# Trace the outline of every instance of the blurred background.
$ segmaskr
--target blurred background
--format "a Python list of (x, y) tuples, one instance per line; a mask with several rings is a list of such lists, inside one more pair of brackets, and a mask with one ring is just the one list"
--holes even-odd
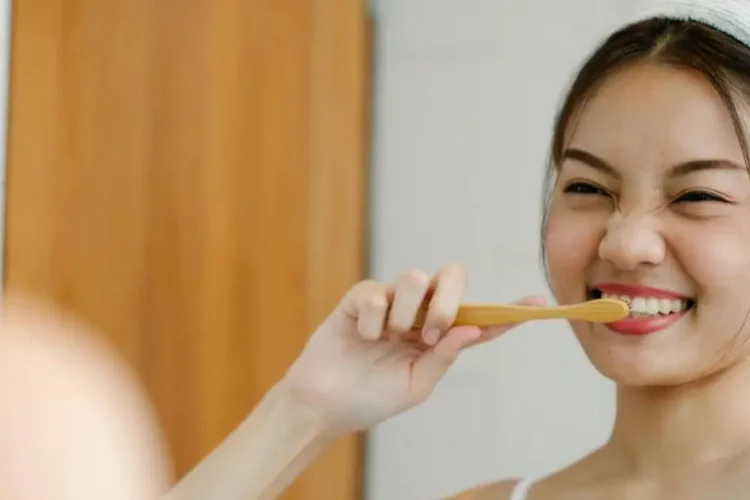
[[(3, 0), (2, 5), (2, 98), (4, 215), (3, 278), (6, 289), (41, 295), (79, 315), (109, 339), (138, 371), (158, 409), (181, 476), (232, 430), (293, 361), (311, 331), (353, 283), (367, 276), (389, 280), (412, 266), (433, 272), (449, 261), (465, 262), (471, 271), (467, 301), (509, 301), (529, 293), (547, 293), (538, 254), (542, 180), (553, 119), (562, 94), (581, 61), (631, 6), (624, 0), (217, 0)], [(283, 497), (290, 500), (433, 500), (492, 479), (549, 473), (602, 442), (612, 425), (612, 387), (593, 372), (564, 323), (526, 325), (494, 343), (465, 354), (428, 403), (363, 435), (344, 439), (303, 475)]]

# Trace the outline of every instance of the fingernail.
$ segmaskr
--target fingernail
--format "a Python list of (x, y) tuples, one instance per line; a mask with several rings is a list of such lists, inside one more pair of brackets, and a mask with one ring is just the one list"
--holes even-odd
[(439, 340), (440, 334), (440, 330), (436, 328), (432, 328), (427, 330), (423, 333), (423, 338), (426, 344), (431, 346), (435, 344)]

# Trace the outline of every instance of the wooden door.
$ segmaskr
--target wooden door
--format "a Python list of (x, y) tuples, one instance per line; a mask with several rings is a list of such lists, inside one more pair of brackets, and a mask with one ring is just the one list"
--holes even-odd
[[(363, 276), (368, 72), (365, 0), (18, 0), (13, 4), (6, 231), (5, 288), (47, 297), (79, 315), (108, 337), (140, 372), (157, 406), (174, 454), (178, 476), (184, 474), (232, 430), (293, 361), (310, 333), (348, 287)], [(297, 500), (348, 500), (360, 497), (360, 438), (354, 437), (343, 440), (293, 485), (285, 498)]]

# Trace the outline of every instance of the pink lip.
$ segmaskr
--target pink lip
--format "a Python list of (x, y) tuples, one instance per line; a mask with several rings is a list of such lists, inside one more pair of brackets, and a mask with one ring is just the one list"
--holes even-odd
[[(617, 333), (627, 335), (647, 335), (667, 328), (676, 322), (688, 312), (687, 311), (661, 316), (641, 318), (634, 318), (630, 317), (605, 325), (611, 330)], [(601, 283), (593, 287), (605, 294), (612, 295), (619, 295), (671, 299), (690, 300), (689, 296), (661, 289), (643, 286), (614, 283)]]
[(614, 332), (625, 335), (647, 335), (667, 328), (673, 324), (685, 315), (687, 311), (671, 314), (664, 316), (659, 316), (644, 318), (627, 318), (611, 323), (604, 325)]

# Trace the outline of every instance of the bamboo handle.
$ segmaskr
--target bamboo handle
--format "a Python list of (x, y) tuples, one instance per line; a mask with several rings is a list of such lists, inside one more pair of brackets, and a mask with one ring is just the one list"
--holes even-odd
[[(623, 301), (611, 299), (597, 299), (590, 301), (572, 305), (548, 307), (515, 305), (471, 304), (464, 304), (459, 307), (453, 326), (473, 325), (478, 326), (486, 326), (517, 323), (535, 320), (554, 319), (580, 320), (595, 323), (605, 323), (617, 321), (625, 317), (629, 312), (628, 305)], [(424, 306), (418, 312), (414, 325), (414, 329), (421, 329), (424, 325), (428, 307)]]

